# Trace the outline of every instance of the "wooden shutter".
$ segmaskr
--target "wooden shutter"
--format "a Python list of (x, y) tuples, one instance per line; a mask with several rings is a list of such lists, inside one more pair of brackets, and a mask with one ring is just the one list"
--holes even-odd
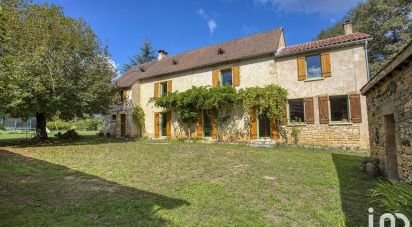
[(250, 139), (257, 139), (257, 113), (256, 108), (252, 108), (249, 114), (250, 114)]
[(218, 139), (218, 132), (217, 115), (217, 111), (213, 110), (210, 115), (211, 119), (211, 129), (212, 139)]
[(154, 85), (154, 97), (159, 97), (159, 82), (155, 82)]
[(331, 77), (331, 68), (330, 57), (330, 53), (321, 53), (321, 65), (322, 77)]
[(297, 58), (298, 77), (298, 81), (302, 81), (306, 80), (306, 64), (305, 57), (303, 56)]
[(160, 124), (159, 113), (154, 113), (154, 136), (155, 138), (159, 138), (160, 132)]
[(271, 139), (279, 139), (280, 137), (279, 138), (279, 133), (277, 127), (277, 121), (273, 119), (271, 119), (270, 125), (271, 135)]
[(122, 90), (122, 102), (127, 102), (128, 96), (128, 91), (126, 90)]
[(319, 114), (320, 124), (328, 124), (329, 122), (329, 115), (328, 100), (328, 96), (319, 96), (318, 98)]
[(168, 93), (172, 93), (173, 89), (172, 91), (172, 80), (168, 80), (167, 83), (167, 91)]
[(233, 86), (240, 86), (240, 67), (238, 66), (233, 66), (232, 69), (232, 82)]
[(212, 73), (212, 86), (215, 87), (219, 87), (220, 81), (219, 82), (220, 71), (218, 70), (213, 70)]
[(351, 119), (353, 123), (361, 123), (362, 121), (361, 113), (360, 96), (359, 94), (350, 94), (349, 97), (350, 103)]
[(167, 138), (170, 139), (171, 137), (171, 113), (170, 111), (166, 113), (166, 126)]
[(309, 98), (304, 98), (304, 104), (305, 118), (306, 124), (314, 124), (314, 112), (313, 101), (313, 97), (307, 97)]
[(196, 136), (199, 137), (203, 137), (203, 110), (199, 110), (198, 113), (198, 120), (196, 126)]

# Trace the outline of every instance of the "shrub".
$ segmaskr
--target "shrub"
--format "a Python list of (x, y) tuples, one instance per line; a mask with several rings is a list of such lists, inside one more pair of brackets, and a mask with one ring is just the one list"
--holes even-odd
[(4, 126), (1, 124), (0, 125), (0, 131), (5, 131), (6, 130)]
[(375, 188), (369, 190), (369, 195), (373, 202), (375, 202), (382, 208), (387, 212), (391, 212), (392, 213), (397, 212), (402, 213), (410, 219), (412, 218), (412, 186), (405, 183), (392, 183), (386, 180), (382, 180), (377, 183)]
[(295, 127), (293, 127), (292, 130), (291, 135), (294, 140), (294, 143), (297, 144), (298, 144), (299, 140), (299, 136), (300, 132), (299, 128)]
[(133, 120), (138, 127), (139, 129), (139, 133), (141, 137), (143, 129), (145, 126), (145, 115), (143, 110), (141, 106), (135, 106), (132, 112), (132, 116)]

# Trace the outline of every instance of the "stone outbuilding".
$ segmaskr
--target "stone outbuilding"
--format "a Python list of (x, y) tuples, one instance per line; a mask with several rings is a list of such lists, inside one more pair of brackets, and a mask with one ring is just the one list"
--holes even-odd
[(412, 67), (411, 63), (412, 57), (412, 43), (410, 43), (395, 57), (361, 89), (362, 94), (367, 96), (367, 105), (369, 124), (370, 146), (371, 156), (379, 159), (383, 170), (389, 179), (405, 181), (412, 184), (412, 85)]

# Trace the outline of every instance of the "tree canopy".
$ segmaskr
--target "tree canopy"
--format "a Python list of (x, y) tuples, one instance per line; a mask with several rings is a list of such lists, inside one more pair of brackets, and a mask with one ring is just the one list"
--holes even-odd
[(36, 115), (38, 135), (41, 139), (47, 137), (46, 128), (46, 120), (58, 115), (60, 119), (68, 120), (78, 117), (82, 118), (86, 114), (91, 114), (105, 111), (110, 106), (112, 99), (112, 88), (111, 84), (115, 74), (107, 49), (101, 43), (88, 24), (82, 19), (75, 19), (65, 16), (61, 7), (55, 5), (41, 4), (32, 4), (23, 0), (4, 0), (0, 2), (3, 9), (5, 43), (2, 41), (0, 60), (0, 111), (12, 116), (27, 118)]
[(341, 21), (338, 21), (335, 25), (323, 30), (318, 34), (317, 39), (322, 39), (344, 34), (341, 23), (346, 20), (353, 20), (353, 31), (363, 32), (372, 35), (373, 39), (369, 44), (369, 59), (371, 74), (375, 74), (381, 67), (395, 55), (406, 45), (412, 40), (412, 1), (400, 0), (367, 0), (369, 1), (362, 2), (348, 12)]
[(128, 63), (123, 65), (122, 67), (122, 71), (123, 73), (125, 72), (134, 66), (137, 65), (152, 61), (156, 59), (156, 56), (155, 51), (152, 46), (150, 41), (149, 40), (145, 40), (143, 43), (143, 45), (140, 49), (140, 53), (133, 56), (129, 59), (131, 61)]

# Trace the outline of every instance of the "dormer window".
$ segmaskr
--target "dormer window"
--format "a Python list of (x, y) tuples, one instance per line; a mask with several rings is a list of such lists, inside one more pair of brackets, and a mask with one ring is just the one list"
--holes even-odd
[(217, 52), (218, 55), (224, 54), (224, 50), (221, 48), (219, 48)]
[(173, 65), (177, 65), (178, 64), (177, 60), (173, 59), (172, 62)]
[(145, 71), (143, 67), (139, 67), (139, 71), (141, 72), (145, 72)]

